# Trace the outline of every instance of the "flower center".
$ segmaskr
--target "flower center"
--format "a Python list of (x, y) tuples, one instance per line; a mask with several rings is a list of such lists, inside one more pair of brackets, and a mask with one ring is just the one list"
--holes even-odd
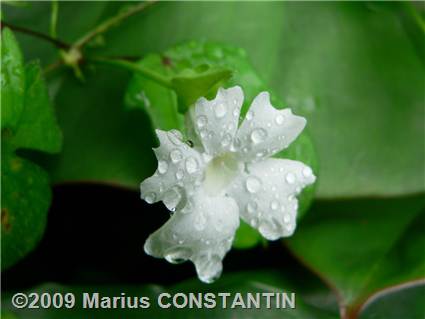
[(204, 188), (207, 193), (212, 196), (217, 195), (224, 190), (230, 183), (239, 173), (243, 169), (243, 164), (237, 161), (234, 157), (232, 153), (224, 153), (226, 154), (214, 158), (209, 162), (205, 171)]

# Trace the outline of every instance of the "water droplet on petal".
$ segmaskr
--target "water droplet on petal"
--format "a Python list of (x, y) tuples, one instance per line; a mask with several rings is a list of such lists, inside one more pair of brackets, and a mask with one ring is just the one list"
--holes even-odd
[(170, 157), (173, 163), (178, 163), (183, 157), (182, 152), (180, 150), (176, 149), (175, 148), (172, 152), (171, 150)]
[(162, 160), (158, 162), (158, 172), (161, 174), (165, 174), (167, 172), (168, 168), (168, 163), (166, 161), (162, 161)]
[(289, 223), (291, 219), (289, 214), (284, 214), (283, 221), (284, 219), (284, 223)]
[(279, 206), (279, 202), (277, 200), (273, 200), (270, 205), (271, 209), (273, 210), (277, 210)]
[(287, 173), (286, 178), (287, 183), (290, 184), (294, 184), (295, 180), (295, 175), (291, 173)]
[(223, 103), (218, 103), (214, 108), (215, 115), (217, 118), (221, 118), (226, 115), (227, 111), (227, 108), (225, 104)]
[(191, 249), (190, 249), (186, 247), (175, 247), (173, 248), (172, 248), (166, 252), (164, 257), (168, 262), (176, 264), (179, 263), (183, 262), (191, 257), (192, 253)]
[(202, 129), (200, 132), (200, 136), (202, 139), (206, 138), (208, 133), (206, 129)]
[(264, 141), (267, 136), (267, 132), (263, 129), (261, 128), (257, 128), (252, 131), (251, 136), (250, 136), (253, 143), (256, 144), (260, 143), (260, 142)]
[(195, 173), (198, 169), (199, 166), (197, 160), (195, 158), (191, 157), (190, 157), (185, 161), (186, 171), (190, 174), (191, 174)]
[(253, 117), (253, 112), (252, 111), (248, 111), (246, 115), (246, 120), (251, 121)]
[(257, 218), (252, 218), (250, 221), (250, 225), (255, 228), (258, 224), (258, 222)]
[(303, 176), (306, 177), (306, 178), (311, 176), (312, 175), (312, 171), (310, 167), (304, 167), (303, 171), (302, 172)]
[(257, 204), (255, 201), (252, 201), (248, 203), (246, 208), (249, 214), (253, 214), (257, 212), (258, 205)]
[(144, 200), (148, 203), (151, 204), (156, 200), (156, 194), (153, 192), (149, 193), (145, 196)]
[(230, 134), (227, 133), (227, 135), (226, 133), (221, 141), (221, 145), (224, 147), (229, 146), (232, 140), (232, 139), (230, 135)]
[(246, 187), (249, 193), (254, 193), (258, 192), (261, 186), (261, 182), (260, 179), (254, 176), (249, 176), (246, 181)]
[(176, 177), (179, 181), (180, 180), (184, 177), (184, 173), (183, 170), (179, 169), (176, 173)]
[(196, 125), (197, 123), (198, 128), (201, 128), (205, 126), (208, 122), (207, 118), (206, 117), (206, 116), (205, 116), (202, 115), (198, 116), (196, 120)]
[(284, 116), (282, 115), (278, 115), (275, 119), (276, 124), (280, 125), (283, 124), (284, 120)]
[[(239, 116), (239, 112), (238, 108), (235, 108), (233, 111), (233, 115), (234, 117), (238, 117)], [(235, 106), (237, 102), (234, 102)]]

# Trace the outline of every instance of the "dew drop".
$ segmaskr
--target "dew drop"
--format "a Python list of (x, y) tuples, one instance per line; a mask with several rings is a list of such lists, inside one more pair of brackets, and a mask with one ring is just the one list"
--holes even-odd
[(291, 219), (289, 214), (284, 214), (283, 221), (284, 219), (284, 223), (289, 223)]
[(258, 220), (256, 218), (252, 218), (250, 221), (250, 225), (253, 227), (256, 227), (258, 224)]
[(189, 248), (183, 247), (175, 247), (168, 251), (167, 251), (164, 257), (168, 262), (176, 264), (179, 263), (183, 262), (189, 258), (191, 257), (192, 252)]
[(277, 210), (279, 206), (279, 202), (277, 200), (273, 200), (270, 205), (271, 209), (273, 210)]
[[(238, 117), (239, 116), (239, 112), (238, 108), (235, 108), (233, 111), (233, 115), (234, 117)], [(236, 99), (234, 102), (235, 106), (237, 102), (236, 103)]]
[(147, 203), (151, 204), (155, 201), (156, 197), (156, 194), (154, 192), (150, 192), (152, 193), (148, 193), (145, 197), (144, 199)]
[(200, 135), (202, 139), (206, 138), (208, 133), (207, 130), (204, 129), (200, 131)]
[(251, 121), (253, 117), (253, 112), (252, 111), (248, 111), (246, 115), (246, 120)]
[(224, 103), (220, 103), (214, 107), (214, 111), (215, 115), (217, 118), (221, 118), (225, 116), (227, 112), (227, 108), (225, 104)]
[(192, 157), (190, 157), (186, 160), (185, 164), (186, 170), (189, 174), (191, 174), (195, 173), (198, 169), (198, 163), (196, 159)]
[(178, 163), (183, 157), (182, 152), (180, 150), (176, 149), (175, 148), (172, 152), (171, 150), (170, 157), (173, 163)]
[(180, 180), (184, 177), (184, 173), (183, 170), (179, 169), (176, 173), (176, 177), (179, 181)]
[(162, 161), (162, 160), (158, 162), (158, 171), (160, 174), (164, 174), (166, 173), (168, 169), (168, 165), (166, 161)]
[(275, 119), (276, 124), (280, 125), (283, 124), (284, 120), (284, 116), (282, 115), (278, 115)]
[(256, 202), (254, 201), (252, 201), (248, 203), (246, 208), (249, 214), (253, 214), (256, 213), (258, 206)]
[(232, 139), (230, 135), (230, 134), (227, 133), (227, 135), (226, 133), (221, 141), (221, 146), (225, 147), (229, 145), (230, 145)]
[(287, 183), (290, 184), (294, 184), (295, 180), (295, 178), (294, 174), (290, 173), (287, 173), (286, 178)]
[(305, 167), (302, 172), (303, 176), (307, 178), (311, 176), (312, 175), (312, 171), (310, 167)]
[(202, 115), (197, 117), (196, 123), (198, 127), (199, 128), (200, 128), (204, 127), (207, 123), (208, 122), (206, 117)]
[(258, 192), (261, 186), (261, 182), (258, 177), (253, 176), (249, 176), (246, 181), (246, 187), (249, 193), (254, 193)]
[(262, 128), (258, 128), (253, 130), (250, 136), (253, 143), (256, 144), (257, 144), (264, 141), (267, 136), (267, 132), (263, 129)]

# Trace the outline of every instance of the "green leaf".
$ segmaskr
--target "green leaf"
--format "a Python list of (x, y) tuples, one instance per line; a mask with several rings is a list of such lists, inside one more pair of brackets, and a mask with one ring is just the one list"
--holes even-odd
[(207, 70), (198, 72), (194, 70), (190, 69), (172, 78), (172, 83), (179, 100), (179, 112), (183, 114), (187, 112), (188, 108), (196, 102), (201, 97), (207, 96), (213, 87), (223, 82), (231, 77), (231, 70), (220, 68), (212, 68), (207, 66)]
[(1, 229), (2, 238), (1, 245), (1, 258), (2, 256), (1, 268), (6, 269), (15, 263), (31, 251), (36, 245), (43, 234), (47, 218), (47, 211), (50, 204), (51, 194), (48, 176), (45, 171), (38, 166), (13, 154), (11, 150), (2, 145), (2, 159), (1, 190), (2, 188)]
[(362, 319), (378, 319), (382, 318), (389, 319), (398, 319), (402, 318), (411, 319), (420, 319), (424, 318), (425, 312), (425, 307), (424, 303), (425, 295), (425, 284), (419, 284), (403, 287), (397, 287), (381, 293), (368, 303), (365, 308), (361, 310), (359, 318)]
[(15, 38), (11, 30), (7, 28), (2, 30), (1, 43), (1, 87), (2, 97), (1, 120), (1, 128), (8, 127), (6, 128), (14, 129), (18, 122), (24, 106), (24, 101), (23, 101), (25, 85), (25, 74), (23, 66), (23, 57)]
[(54, 183), (74, 181), (84, 181), (105, 183), (117, 186), (136, 188), (142, 180), (150, 175), (155, 168), (156, 162), (151, 148), (154, 144), (150, 122), (146, 115), (138, 109), (125, 110), (122, 99), (125, 86), (129, 79), (129, 75), (121, 70), (99, 67), (94, 74), (86, 74), (84, 86), (71, 74), (55, 79), (61, 82), (61, 87), (56, 96), (57, 116), (66, 142), (60, 154), (56, 156), (47, 158), (43, 161), (48, 167)]
[(317, 186), (318, 196), (324, 198), (342, 198), (373, 195), (388, 196), (421, 192), (425, 190), (423, 165), (424, 107), (423, 89), (424, 65), (407, 32), (399, 22), (398, 9), (391, 12), (371, 10), (367, 3), (309, 2), (279, 2), (211, 3), (207, 2), (183, 3), (160, 3), (152, 11), (123, 25), (107, 34), (105, 40), (108, 46), (101, 54), (142, 54), (148, 52), (159, 52), (179, 41), (205, 38), (232, 44), (244, 48), (253, 62), (255, 67), (281, 98), (299, 114), (307, 117), (309, 129), (318, 153), (321, 176)]
[(1, 154), (2, 158), (1, 175), (1, 193), (2, 201), (1, 205), (2, 249), (2, 269), (9, 267), (22, 258), (33, 249), (41, 237), (45, 227), (47, 211), (50, 204), (51, 195), (48, 174), (38, 166), (19, 156), (15, 152), (21, 149), (30, 149), (54, 153), (60, 151), (62, 137), (54, 117), (52, 106), (49, 99), (47, 89), (41, 75), (41, 69), (37, 63), (31, 63), (22, 70), (22, 59), (20, 50), (10, 30), (6, 29), (3, 31), (2, 42), (2, 79), (7, 79), (1, 93), (2, 105), (2, 141)]
[[(218, 283), (207, 285), (201, 283), (197, 280), (189, 280), (168, 288), (155, 285), (139, 286), (121, 286), (99, 287), (75, 286), (64, 286), (49, 284), (43, 285), (29, 291), (35, 291), (39, 293), (50, 292), (74, 293), (77, 301), (74, 309), (43, 309), (17, 310), (10, 305), (10, 296), (4, 296), (3, 307), (24, 318), (30, 315), (46, 319), (65, 318), (71, 319), (85, 317), (106, 319), (111, 318), (179, 318), (225, 318), (240, 319), (249, 317), (258, 318), (282, 318), (303, 319), (307, 318), (324, 319), (337, 318), (337, 314), (320, 309), (312, 304), (300, 294), (296, 294), (296, 309), (275, 309), (275, 302), (272, 297), (270, 310), (265, 305), (264, 300), (261, 308), (253, 309), (230, 308), (233, 298), (229, 297), (227, 303), (227, 308), (222, 308), (221, 298), (217, 297), (217, 306), (213, 308), (188, 308), (179, 309), (172, 307), (167, 309), (161, 308), (157, 305), (157, 298), (160, 293), (166, 292), (171, 294), (180, 293), (218, 293), (223, 292), (232, 294), (241, 293), (244, 297), (247, 292), (253, 293), (272, 292), (297, 292), (294, 286), (284, 277), (279, 273), (273, 272), (258, 271), (223, 276)], [(81, 302), (83, 292), (99, 292), (101, 296), (120, 296), (123, 292), (125, 296), (138, 297), (146, 296), (150, 298), (151, 307), (144, 309), (102, 309), (98, 310), (82, 309)], [(178, 301), (182, 301), (181, 296)]]
[[(178, 129), (183, 131), (184, 123), (184, 118), (182, 114), (178, 113), (177, 106), (177, 98), (175, 92), (137, 73), (135, 73), (127, 88), (125, 96), (125, 103), (129, 109), (135, 109), (140, 108), (146, 111), (150, 118), (154, 127), (164, 130)], [(140, 61), (139, 65), (149, 69), (153, 69), (158, 73), (165, 76), (171, 76), (173, 72), (168, 68), (164, 66), (164, 60), (160, 55), (154, 54), (150, 54)]]
[(314, 205), (310, 213), (301, 222), (295, 235), (288, 240), (288, 245), (294, 254), (336, 289), (340, 297), (341, 306), (347, 309), (348, 313), (358, 308), (372, 293), (386, 287), (421, 278), (425, 272), (425, 262), (423, 254), (423, 245), (425, 241), (423, 230), (423, 226), (425, 215), (420, 213), (424, 206), (424, 200), (422, 196), (383, 200), (375, 199), (351, 201), (329, 202), (320, 202)]
[(58, 125), (57, 124), (46, 86), (41, 74), (42, 72), (38, 63), (32, 62), (25, 67), (26, 79), (26, 85), (24, 99), (24, 108), (21, 116), (19, 122), (18, 130), (11, 140), (15, 147), (20, 148), (33, 149), (51, 153), (56, 153), (60, 151), (62, 142), (62, 136)]

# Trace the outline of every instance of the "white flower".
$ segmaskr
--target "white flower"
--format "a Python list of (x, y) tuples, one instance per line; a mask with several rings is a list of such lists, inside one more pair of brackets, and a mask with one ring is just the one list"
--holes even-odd
[(268, 92), (261, 92), (254, 100), (242, 124), (238, 128), (238, 122), (243, 101), (243, 93), (241, 88), (237, 86), (229, 89), (220, 89), (215, 99), (211, 101), (200, 98), (190, 112), (193, 123), (192, 133), (195, 146), (191, 147), (183, 141), (181, 133), (177, 130), (167, 131), (155, 130), (161, 144), (154, 151), (158, 160), (158, 168), (154, 175), (141, 183), (141, 197), (150, 204), (162, 200), (168, 209), (175, 212), (167, 222), (147, 239), (144, 248), (147, 254), (157, 257), (162, 257), (173, 263), (190, 260), (195, 264), (198, 277), (204, 282), (210, 283), (220, 276), (222, 269), (222, 260), (231, 247), (235, 232), (239, 225), (239, 217), (255, 228), (269, 241), (292, 235), (295, 229), (298, 204), (296, 196), (306, 185), (312, 184), (315, 180), (312, 170), (301, 162), (290, 160), (269, 158), (274, 154), (285, 148), (300, 134), (306, 123), (305, 118), (293, 115), (290, 109), (277, 110), (271, 105)]

